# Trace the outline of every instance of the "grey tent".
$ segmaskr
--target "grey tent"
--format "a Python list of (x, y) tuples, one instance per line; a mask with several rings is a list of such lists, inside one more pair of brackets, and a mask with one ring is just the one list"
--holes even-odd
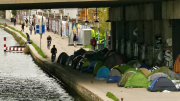
[(121, 77), (121, 74), (119, 70), (117, 69), (112, 69), (108, 76), (116, 76)]
[(178, 91), (178, 90), (175, 86), (173, 82), (166, 77), (159, 77), (155, 79), (154, 79), (148, 88), (148, 90), (152, 92), (161, 91), (167, 90), (170, 91)]
[(168, 75), (172, 80), (180, 80), (180, 76), (174, 72), (172, 71), (164, 71), (166, 72), (162, 72)]
[(169, 76), (162, 72), (158, 72), (160, 73), (155, 73), (152, 75), (148, 77), (148, 81), (151, 81), (152, 79), (152, 81), (158, 77), (163, 77), (161, 76), (167, 77)]

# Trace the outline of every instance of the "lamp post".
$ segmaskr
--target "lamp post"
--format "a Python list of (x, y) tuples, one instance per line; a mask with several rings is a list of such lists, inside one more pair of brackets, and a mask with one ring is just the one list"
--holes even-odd
[(67, 17), (68, 25), (68, 37), (69, 35), (69, 12)]
[(99, 28), (100, 30), (99, 26), (99, 22), (97, 23), (98, 31), (98, 43), (100, 43), (99, 40)]
[(60, 18), (60, 23), (61, 27), (60, 25), (61, 34), (60, 32), (62, 38), (62, 13), (61, 11)]
[(76, 36), (78, 33), (78, 13), (76, 16), (76, 26), (77, 30), (76, 31)]

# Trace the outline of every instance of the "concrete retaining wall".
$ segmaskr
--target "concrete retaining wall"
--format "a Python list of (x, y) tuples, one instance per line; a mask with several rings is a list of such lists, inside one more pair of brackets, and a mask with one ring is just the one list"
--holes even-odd
[[(29, 45), (30, 49), (30, 52), (35, 61), (40, 67), (43, 70), (53, 75), (57, 78), (62, 81), (69, 87), (73, 90), (80, 96), (85, 100), (90, 101), (102, 101), (104, 100), (89, 90), (87, 89), (77, 82), (75, 80), (73, 77), (73, 75), (67, 71), (58, 64), (52, 64), (52, 62), (47, 61), (47, 59), (42, 58), (37, 52), (32, 45)], [(21, 35), (17, 32), (15, 32), (16, 34), (20, 36)], [(12, 31), (11, 29), (7, 28), (6, 28), (7, 30)], [(26, 39), (22, 39), (25, 41), (26, 41)]]

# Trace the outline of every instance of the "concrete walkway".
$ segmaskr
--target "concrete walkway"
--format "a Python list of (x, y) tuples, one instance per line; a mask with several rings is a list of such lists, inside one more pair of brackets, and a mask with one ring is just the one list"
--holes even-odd
[[(103, 99), (105, 100), (103, 101), (113, 101), (107, 97), (106, 98), (106, 93), (109, 92), (113, 93), (115, 96), (119, 98), (119, 99), (124, 98), (124, 100), (122, 101), (179, 101), (180, 99), (179, 95), (180, 93), (180, 92), (172, 92), (168, 93), (158, 92), (150, 92), (145, 88), (131, 88), (117, 87), (117, 84), (113, 83), (108, 83), (107, 85), (106, 81), (101, 81), (93, 79), (96, 78), (91, 74), (82, 73), (77, 70), (73, 69), (70, 67), (66, 66), (64, 69), (71, 73), (79, 84), (80, 84), (92, 92), (96, 94)], [(49, 32), (45, 34), (44, 33), (42, 40), (42, 48), (45, 54), (49, 57), (50, 57), (50, 52), (47, 48), (46, 42), (46, 38), (48, 34), (51, 34), (52, 38), (54, 39), (52, 43), (56, 45), (58, 50), (58, 54), (62, 53), (60, 52), (65, 52), (69, 55), (73, 54), (74, 49), (75, 50), (77, 50), (81, 47), (75, 48), (72, 46), (68, 46), (68, 39), (66, 38), (62, 39), (59, 35), (54, 34), (50, 32)], [(39, 47), (39, 39), (40, 39), (39, 35), (32, 35), (30, 36), (34, 43), (36, 43)], [(14, 23), (9, 22), (6, 20), (0, 19), (0, 23), (4, 23), (5, 22), (9, 25), (14, 27), (13, 24)], [(16, 29), (21, 30), (21, 26), (19, 25), (15, 26)], [(26, 28), (25, 26), (25, 32), (29, 32), (28, 29), (30, 28)], [(50, 58), (46, 59), (50, 61)]]

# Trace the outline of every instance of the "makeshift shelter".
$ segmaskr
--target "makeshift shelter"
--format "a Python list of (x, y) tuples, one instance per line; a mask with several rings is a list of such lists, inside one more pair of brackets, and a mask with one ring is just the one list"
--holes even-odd
[(158, 72), (160, 73), (155, 73), (148, 77), (148, 81), (152, 81), (157, 78), (160, 77), (167, 77), (169, 76), (162, 72)]
[(97, 61), (94, 68), (93, 73), (95, 76), (96, 74), (101, 67), (103, 66), (103, 62), (101, 61)]
[(82, 66), (80, 68), (81, 71), (84, 72), (88, 71), (88, 66), (90, 65), (90, 61), (86, 59), (81, 62), (83, 63)]
[(127, 81), (134, 73), (135, 72), (126, 72), (128, 73), (124, 74), (118, 84), (119, 87), (124, 87)]
[(134, 73), (127, 81), (125, 85), (125, 87), (146, 87), (148, 83), (148, 81), (146, 77), (143, 73), (142, 71), (137, 71), (137, 73)]
[(65, 65), (67, 60), (68, 60), (69, 56), (66, 54), (62, 55), (62, 58), (60, 60), (60, 64)]
[[(134, 68), (139, 68), (140, 67), (142, 63), (138, 60), (132, 60), (128, 62), (127, 65), (129, 65), (133, 67), (134, 65)], [(140, 66), (139, 67), (139, 65), (140, 65)]]
[(140, 68), (139, 71), (140, 69), (147, 78), (150, 73), (150, 71), (148, 69), (144, 68)]
[(77, 68), (75, 67), (77, 66), (79, 62), (83, 57), (79, 55), (80, 56), (75, 57), (73, 60), (73, 68)]
[(149, 74), (149, 76), (150, 76), (155, 73), (159, 72), (172, 71), (168, 68), (163, 66), (163, 67), (156, 69)]
[(104, 65), (105, 66), (110, 69), (114, 67), (116, 65), (121, 65), (121, 61), (118, 54), (116, 53), (115, 53), (111, 55), (105, 60)]
[(63, 52), (59, 55), (57, 62), (58, 63), (60, 63), (60, 61), (63, 55), (67, 53)]
[(137, 71), (136, 68), (130, 68), (126, 70), (123, 74), (124, 74), (130, 71), (136, 72)]
[(154, 92), (167, 90), (170, 91), (178, 91), (178, 90), (175, 86), (173, 82), (166, 77), (159, 77), (153, 80), (148, 88), (149, 91)]
[(124, 72), (130, 68), (132, 68), (132, 66), (128, 65), (123, 65), (119, 67), (118, 68), (123, 75), (124, 73)]
[(119, 70), (117, 69), (112, 69), (109, 74), (108, 76), (107, 83), (115, 82), (119, 82), (121, 78), (121, 74)]
[(176, 73), (172, 71), (164, 71), (166, 72), (162, 72), (168, 75), (171, 79), (172, 80), (180, 80), (180, 76)]
[(144, 64), (143, 64), (138, 68), (143, 68), (150, 69), (148, 65)]
[(107, 67), (101, 67), (98, 71), (96, 75), (95, 79), (99, 80), (103, 80), (108, 78), (108, 73), (109, 75), (110, 71)]
[(70, 56), (69, 56), (66, 62), (66, 66), (67, 65), (71, 66), (72, 65), (72, 61), (73, 55), (72, 55)]
[(93, 61), (93, 63), (92, 61), (88, 67), (88, 71), (86, 72), (91, 73), (93, 73), (95, 65), (97, 61)]

